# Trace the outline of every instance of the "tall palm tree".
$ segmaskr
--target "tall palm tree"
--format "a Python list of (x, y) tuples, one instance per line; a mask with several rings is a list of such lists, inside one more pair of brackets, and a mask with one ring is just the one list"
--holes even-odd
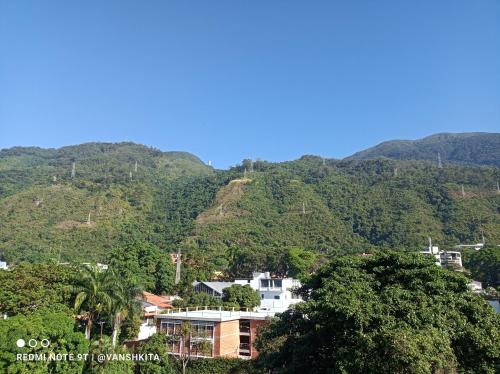
[(85, 337), (90, 340), (93, 323), (103, 312), (111, 310), (112, 305), (115, 292), (116, 284), (115, 278), (113, 272), (109, 270), (103, 271), (94, 266), (84, 266), (81, 271), (81, 277), (77, 285), (74, 289), (76, 296), (74, 306), (76, 313), (85, 316), (87, 322), (85, 330)]
[(130, 316), (140, 312), (140, 304), (138, 299), (142, 292), (141, 288), (134, 284), (128, 283), (129, 284), (117, 283), (116, 286), (114, 301), (112, 306), (113, 318), (112, 347), (115, 347), (117, 342), (118, 335), (123, 321)]

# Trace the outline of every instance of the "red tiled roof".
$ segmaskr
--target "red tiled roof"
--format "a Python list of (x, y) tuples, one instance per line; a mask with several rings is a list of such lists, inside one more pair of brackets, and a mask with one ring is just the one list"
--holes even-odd
[(172, 307), (170, 299), (170, 297), (166, 296), (160, 296), (147, 292), (143, 292), (143, 296), (145, 301), (160, 308), (170, 308)]

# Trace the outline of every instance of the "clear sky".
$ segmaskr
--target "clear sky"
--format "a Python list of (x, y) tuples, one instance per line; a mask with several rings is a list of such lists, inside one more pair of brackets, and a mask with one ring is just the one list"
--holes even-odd
[(21, 145), (54, 147), (91, 141), (134, 141), (166, 150), (190, 151), (221, 169), (248, 157), (277, 161), (297, 158), (304, 153), (340, 158), (388, 139), (415, 139), (438, 132), (500, 131), (500, 0), (397, 0), (259, 1), (255, 0), (205, 1), (90, 1), (7, 1), (0, 1), (0, 148)]

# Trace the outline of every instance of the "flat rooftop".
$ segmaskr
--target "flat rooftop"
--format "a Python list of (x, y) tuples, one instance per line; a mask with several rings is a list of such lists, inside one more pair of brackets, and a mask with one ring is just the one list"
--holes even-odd
[(261, 311), (257, 312), (243, 311), (228, 311), (206, 310), (195, 310), (191, 311), (183, 311), (177, 312), (173, 311), (168, 313), (160, 314), (155, 315), (155, 319), (185, 320), (195, 320), (219, 322), (243, 319), (260, 320), (264, 320), (272, 317), (276, 314), (273, 312)]

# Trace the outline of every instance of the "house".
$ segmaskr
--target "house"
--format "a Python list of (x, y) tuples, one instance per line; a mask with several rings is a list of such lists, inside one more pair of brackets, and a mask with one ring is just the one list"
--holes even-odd
[[(226, 310), (210, 310), (206, 308), (190, 308), (185, 311), (161, 313), (155, 316), (157, 331), (161, 331), (174, 338), (169, 344), (169, 354), (178, 355), (184, 352), (191, 352), (192, 357), (209, 358), (219, 357), (251, 359), (258, 357), (258, 352), (253, 346), (257, 333), (257, 328), (275, 314), (271, 312), (258, 312)], [(191, 332), (189, 337), (182, 337), (180, 333), (182, 324), (187, 322), (191, 324)], [(209, 345), (204, 350), (199, 349), (201, 340)]]
[(252, 279), (239, 279), (235, 280), (235, 284), (248, 285), (259, 293), (261, 299), (260, 306), (260, 310), (264, 310), (277, 313), (282, 312), (290, 308), (290, 306), (302, 301), (301, 297), (294, 291), (301, 286), (301, 282), (293, 278), (279, 277), (271, 277), (270, 272), (255, 272)]
[(283, 277), (271, 277), (270, 272), (254, 272), (252, 279), (237, 279), (233, 282), (193, 282), (194, 292), (204, 292), (217, 298), (222, 298), (224, 289), (230, 287), (234, 284), (247, 285), (258, 292), (261, 300), (259, 309), (274, 312), (283, 312), (291, 306), (303, 300), (293, 291), (301, 286), (300, 282), (296, 279)]
[(429, 239), (429, 246), (419, 252), (425, 255), (434, 257), (435, 263), (439, 266), (462, 267), (461, 252), (457, 251), (447, 251), (439, 250), (439, 247), (433, 246)]
[(143, 321), (140, 328), (137, 340), (141, 340), (146, 339), (156, 333), (156, 327), (154, 319), (154, 316), (161, 313), (166, 310), (172, 308), (172, 302), (174, 299), (174, 297), (166, 296), (160, 296), (147, 292), (143, 292), (141, 303), (142, 310), (143, 316)]
[(208, 294), (216, 298), (221, 299), (223, 295), (223, 290), (232, 286), (235, 282), (221, 282), (217, 281), (215, 282), (193, 282), (193, 287), (195, 292), (203, 292)]
[(445, 266), (449, 266), (462, 267), (461, 252), (455, 251), (441, 251), (439, 252), (440, 256), (441, 265)]

